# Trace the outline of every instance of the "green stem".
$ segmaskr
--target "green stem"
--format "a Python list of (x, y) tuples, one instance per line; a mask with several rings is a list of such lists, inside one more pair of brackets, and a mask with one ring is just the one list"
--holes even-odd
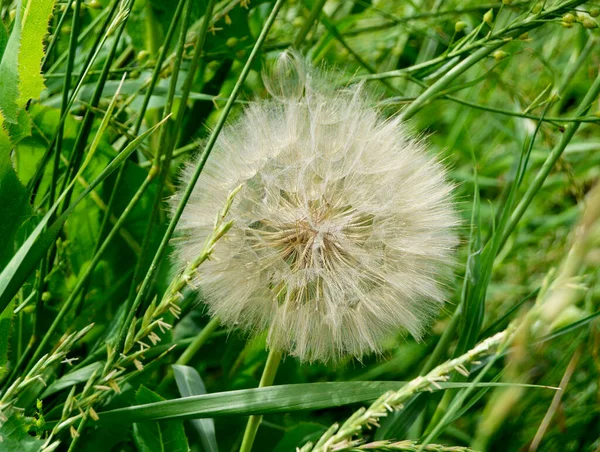
[(188, 346), (176, 362), (176, 364), (183, 365), (187, 365), (189, 362), (203, 345), (204, 345), (218, 327), (220, 325), (220, 321), (218, 317), (214, 317), (202, 330), (193, 340)]
[[(515, 209), (510, 218), (500, 241), (500, 249), (508, 238), (525, 212), (530, 203), (541, 188), (544, 182), (576, 132), (581, 123), (577, 121), (569, 124), (561, 136), (560, 140), (552, 150), (523, 197)], [(600, 72), (573, 116), (580, 117), (585, 115), (600, 93)]]
[[(268, 356), (259, 385), (260, 388), (272, 385), (280, 362), (282, 357), (282, 352), (271, 348)], [(252, 448), (259, 426), (262, 420), (262, 415), (251, 415), (247, 424), (240, 449), (240, 452), (250, 452)]]
[(315, 21), (320, 14), (325, 4), (326, 0), (317, 0), (313, 6), (311, 10), (309, 15), (305, 21), (302, 27), (298, 33), (294, 41), (293, 45), (296, 49), (300, 48), (311, 29)]
[(496, 42), (486, 47), (482, 47), (454, 67), (426, 90), (402, 112), (402, 118), (406, 120), (415, 115), (424, 105), (437, 97), (439, 93), (443, 90), (453, 81), (459, 76), (476, 63), (489, 55), (494, 51), (505, 44), (504, 42)]
[(85, 272), (79, 280), (67, 299), (63, 304), (59, 312), (54, 319), (50, 327), (46, 330), (42, 341), (30, 361), (28, 368), (31, 368), (40, 357), (51, 336), (62, 323), (63, 319), (71, 309), (80, 292), (87, 283), (88, 279), (92, 274), (94, 269), (100, 261), (106, 249), (113, 239), (118, 233), (128, 216), (141, 198), (143, 194), (154, 178), (155, 173), (150, 172), (117, 221), (100, 247), (93, 257)]

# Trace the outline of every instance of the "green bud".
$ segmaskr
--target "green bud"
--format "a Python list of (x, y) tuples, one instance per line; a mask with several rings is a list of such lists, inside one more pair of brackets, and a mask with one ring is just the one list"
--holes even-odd
[(455, 25), (455, 32), (458, 33), (462, 31), (466, 28), (467, 24), (463, 21), (457, 21)]
[(497, 50), (492, 54), (493, 58), (497, 61), (500, 61), (507, 57), (507, 53), (501, 50)]
[(146, 60), (149, 56), (151, 54), (146, 50), (142, 50), (137, 54), (136, 58), (138, 61), (142, 61)]
[(41, 297), (42, 301), (46, 302), (50, 300), (52, 297), (51, 293), (46, 291), (47, 292), (43, 292)]
[(573, 23), (571, 22), (566, 22), (563, 20), (562, 22), (561, 20), (561, 25), (565, 28), (571, 28), (573, 27)]
[(503, 5), (511, 5), (513, 2), (513, 0), (504, 0), (502, 1)]
[(598, 24), (590, 17), (586, 17), (582, 22), (583, 27), (587, 29), (593, 29), (598, 27)]
[(596, 7), (592, 7), (589, 11), (589, 15), (594, 18), (600, 16), (600, 8)]
[(562, 21), (568, 23), (574, 23), (576, 19), (575, 16), (571, 13), (567, 13), (562, 17)]
[(232, 48), (235, 47), (238, 43), (239, 42), (237, 38), (235, 37), (231, 37), (226, 40), (226, 45), (228, 48)]
[(87, 6), (92, 9), (98, 9), (102, 8), (102, 4), (97, 0), (91, 0), (91, 1), (87, 3)]
[(484, 22), (491, 26), (493, 23), (494, 16), (493, 11), (491, 8), (490, 10), (485, 13), (483, 17), (483, 22)]
[(543, 10), (543, 6), (542, 2), (538, 2), (537, 4), (533, 6), (532, 11), (532, 13), (537, 15), (538, 14)]

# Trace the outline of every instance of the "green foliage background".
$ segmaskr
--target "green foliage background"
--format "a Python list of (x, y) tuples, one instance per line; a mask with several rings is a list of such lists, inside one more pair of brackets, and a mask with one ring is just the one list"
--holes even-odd
[[(598, 3), (571, 0), (482, 2), (443, 0), (268, 1), (52, 0), (3, 0), (0, 4), (0, 344), (0, 412), (0, 450), (167, 451), (239, 449), (248, 414), (265, 413), (253, 450), (287, 452), (319, 438), (334, 422), (343, 422), (359, 407), (473, 348), (478, 342), (511, 325), (527, 325), (527, 335), (517, 337), (506, 355), (471, 366), (471, 378), (453, 377), (440, 391), (417, 393), (377, 425), (357, 432), (357, 441), (414, 440), (416, 444), (372, 446), (372, 450), (418, 450), (422, 442), (492, 451), (528, 450), (545, 417), (551, 415), (536, 450), (592, 451), (600, 449), (600, 338), (599, 325), (600, 222), (582, 223), (581, 218), (600, 204), (600, 197), (590, 195), (600, 176), (600, 136)], [(170, 270), (165, 199), (173, 193), (180, 164), (206, 147), (227, 115), (234, 118), (247, 102), (267, 96), (260, 73), (282, 50), (297, 47), (312, 63), (338, 67), (340, 87), (350, 79), (364, 79), (385, 114), (404, 114), (414, 129), (428, 136), (431, 152), (446, 161), (464, 224), (455, 280), (447, 288), (450, 300), (422, 343), (399, 334), (384, 355), (333, 365), (307, 364), (287, 356), (280, 366), (273, 389), (256, 391), (267, 356), (264, 337), (250, 340), (210, 322), (190, 287), (181, 290), (180, 309), (157, 310), (176, 275)], [(575, 289), (556, 316), (544, 317), (545, 304), (559, 288), (557, 281)], [(557, 386), (566, 383), (557, 403), (555, 390), (517, 385)], [(193, 342), (202, 347), (172, 366)], [(360, 450), (358, 441), (334, 450)], [(83, 337), (66, 337), (92, 325)], [(127, 342), (138, 333), (143, 345)], [(173, 328), (149, 323), (160, 318)], [(430, 445), (428, 450), (453, 450)]]

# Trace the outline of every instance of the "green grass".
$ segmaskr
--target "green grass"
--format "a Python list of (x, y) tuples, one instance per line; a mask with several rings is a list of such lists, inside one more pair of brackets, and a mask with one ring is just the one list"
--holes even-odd
[[(600, 297), (600, 213), (599, 4), (577, 0), (491, 2), (360, 0), (199, 1), (109, 0), (5, 0), (0, 3), (0, 193), (0, 450), (18, 451), (57, 450), (86, 451), (231, 451), (240, 449), (248, 415), (258, 427), (252, 451), (335, 451), (378, 450), (538, 450), (593, 451), (599, 449)], [(463, 224), (454, 279), (446, 285), (450, 300), (421, 343), (399, 334), (383, 355), (331, 365), (303, 363), (284, 355), (271, 387), (258, 388), (267, 358), (264, 335), (250, 340), (210, 319), (184, 275), (174, 275), (169, 262), (170, 240), (183, 208), (224, 125), (254, 99), (268, 96), (259, 73), (282, 51), (293, 46), (316, 65), (336, 66), (346, 80), (363, 80), (386, 115), (399, 114), (430, 141), (430, 152), (447, 162)], [(194, 177), (173, 217), (167, 216), (166, 198), (173, 194), (179, 167), (193, 153), (201, 155)], [(189, 277), (228, 228), (225, 210), (203, 255), (185, 269)]]

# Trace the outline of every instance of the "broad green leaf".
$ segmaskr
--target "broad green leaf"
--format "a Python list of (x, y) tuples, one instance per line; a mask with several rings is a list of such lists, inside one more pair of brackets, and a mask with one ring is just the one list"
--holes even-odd
[(38, 98), (45, 87), (43, 78), (41, 72), (41, 62), (44, 56), (44, 39), (48, 31), (48, 26), (54, 6), (56, 0), (27, 0), (26, 6), (23, 14), (22, 25), (22, 36), (19, 60), (19, 99), (18, 103), (22, 108), (28, 100)]
[(27, 110), (21, 109), (18, 114), (16, 123), (8, 123), (6, 124), (11, 143), (15, 145), (25, 138), (31, 136), (32, 130), (32, 122), (29, 114)]
[[(133, 424), (133, 436), (137, 447), (140, 452), (188, 452), (189, 448), (188, 443), (183, 424), (181, 421), (161, 421), (159, 422), (137, 423)], [(162, 397), (142, 385), (136, 393), (136, 402), (142, 404), (164, 401)]]
[(5, 422), (1, 423), (0, 430), (0, 449), (4, 452), (38, 452), (44, 443), (41, 439), (35, 438), (28, 433), (29, 425), (28, 419), (19, 414), (12, 414)]
[[(364, 381), (360, 382), (340, 382), (297, 384), (231, 391), (189, 397), (122, 408), (99, 413), (99, 424), (125, 423), (171, 419), (190, 419), (229, 415), (240, 415), (282, 413), (303, 410), (313, 410), (375, 400), (385, 392), (391, 390), (398, 390), (406, 383), (389, 381)], [(453, 389), (473, 386), (473, 383), (443, 382), (438, 385), (443, 389)], [(519, 385), (504, 383), (476, 383), (475, 387), (502, 386), (516, 386), (539, 387), (534, 385)]]
[[(198, 395), (202, 395), (207, 393), (205, 386), (198, 372), (193, 368), (189, 366), (173, 364), (172, 366), (177, 386), (182, 397), (188, 397)], [(218, 448), (215, 433), (215, 428), (213, 419), (209, 418), (207, 419), (200, 419), (192, 420), (191, 423), (198, 434), (205, 452), (217, 452)]]

